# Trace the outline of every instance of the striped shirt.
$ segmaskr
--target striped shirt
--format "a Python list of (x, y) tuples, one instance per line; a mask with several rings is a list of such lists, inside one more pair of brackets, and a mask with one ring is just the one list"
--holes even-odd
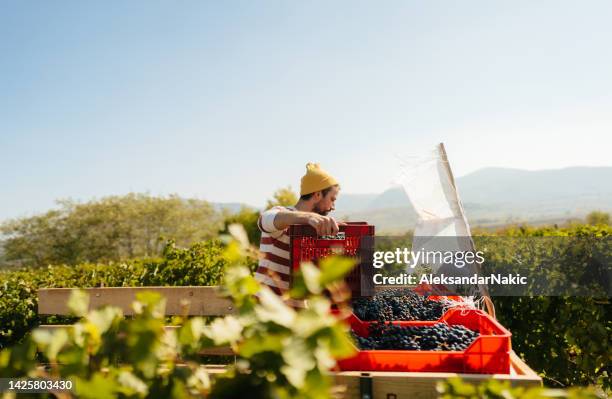
[(296, 209), (292, 207), (275, 206), (261, 214), (258, 220), (258, 226), (262, 233), (261, 235), (260, 248), (261, 256), (258, 267), (255, 273), (255, 278), (261, 283), (271, 288), (276, 294), (281, 295), (290, 288), (291, 273), (290, 254), (290, 239), (288, 233), (288, 228), (283, 230), (276, 228), (273, 222), (279, 211), (283, 210), (296, 211)]

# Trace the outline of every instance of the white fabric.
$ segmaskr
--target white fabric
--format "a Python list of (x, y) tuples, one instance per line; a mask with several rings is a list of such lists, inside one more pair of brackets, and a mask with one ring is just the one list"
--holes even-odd
[[(440, 144), (429, 156), (403, 165), (401, 171), (401, 177), (399, 181), (418, 215), (418, 219), (413, 238), (413, 250), (436, 251), (474, 251), (470, 228), (461, 203), (447, 159)], [(443, 270), (439, 270), (442, 264), (429, 264), (435, 272), (442, 272), (458, 276), (463, 275), (471, 275), (476, 271), (470, 267), (459, 268), (446, 266)], [(438, 237), (449, 237), (442, 240)]]
[(282, 265), (272, 261), (268, 259), (260, 259), (259, 265), (267, 268), (267, 269), (275, 271), (275, 272), (289, 275), (291, 271), (289, 266)]
[(271, 253), (278, 256), (286, 259), (290, 259), (290, 255), (289, 251), (279, 248), (272, 244), (261, 244), (260, 247), (260, 251), (263, 252)]
[(463, 207), (454, 186), (448, 162), (444, 160), (441, 151), (441, 147), (438, 146), (429, 157), (421, 159), (414, 164), (405, 166), (402, 170), (403, 177), (401, 183), (418, 216), (418, 223), (414, 235), (425, 236), (470, 236), (469, 225), (463, 211)]
[(274, 207), (262, 213), (262, 217), (261, 221), (262, 227), (265, 232), (272, 233), (280, 231), (274, 224), (274, 220), (279, 211), (283, 208), (280, 207)]

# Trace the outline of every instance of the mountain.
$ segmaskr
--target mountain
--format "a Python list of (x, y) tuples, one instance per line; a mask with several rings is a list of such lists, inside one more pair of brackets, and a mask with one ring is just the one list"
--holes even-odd
[[(459, 195), (463, 202), (466, 214), (471, 224), (485, 227), (519, 222), (542, 223), (562, 222), (572, 218), (582, 218), (592, 210), (612, 211), (612, 167), (572, 167), (561, 169), (532, 171), (503, 168), (485, 168), (456, 179)], [(399, 232), (413, 228), (416, 221), (416, 215), (402, 187), (393, 187), (380, 194), (341, 194), (337, 200), (335, 216), (341, 219), (356, 220), (364, 220), (376, 225), (379, 232)]]
[(336, 204), (336, 209), (342, 209), (345, 211), (359, 211), (368, 208), (369, 204), (376, 199), (380, 195), (376, 194), (346, 194), (342, 193), (338, 197)]
[(488, 168), (482, 169), (457, 179), (457, 183), (462, 197), (466, 202), (485, 203), (510, 203), (515, 204), (548, 201), (556, 201), (560, 199), (581, 198), (589, 198), (612, 195), (612, 167), (572, 167), (563, 169), (551, 170), (529, 171), (515, 169), (497, 168)]

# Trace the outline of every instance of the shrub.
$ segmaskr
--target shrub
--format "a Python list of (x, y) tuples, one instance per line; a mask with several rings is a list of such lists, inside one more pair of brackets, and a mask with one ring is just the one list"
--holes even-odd
[[(37, 288), (84, 287), (116, 287), (210, 285), (220, 285), (226, 263), (220, 241), (212, 240), (197, 243), (186, 249), (177, 248), (172, 241), (166, 245), (162, 258), (135, 260), (119, 263), (97, 264), (89, 264), (50, 266), (44, 269), (29, 269), (0, 273), (0, 348), (5, 347), (20, 340), (34, 326), (47, 322), (63, 322), (65, 318), (37, 316)], [(256, 266), (256, 260), (248, 260), (247, 266), (253, 271)]]
[[(569, 284), (576, 284), (583, 289), (582, 296), (502, 296), (494, 298), (498, 320), (513, 333), (512, 345), (514, 349), (531, 367), (542, 375), (549, 386), (565, 386), (597, 384), (608, 390), (612, 388), (610, 362), (610, 337), (612, 333), (612, 308), (606, 293), (600, 291), (600, 296), (594, 296), (593, 287), (610, 285), (612, 227), (603, 225), (597, 226), (577, 225), (565, 228), (544, 227), (540, 228), (524, 227), (507, 229), (499, 234), (513, 239), (492, 241), (504, 246), (489, 246), (485, 257), (491, 270), (514, 262), (515, 268), (520, 268), (521, 276), (536, 271), (541, 277), (543, 264), (549, 274), (543, 283), (562, 287)], [(516, 258), (529, 259), (518, 266)]]
[(590, 388), (573, 388), (565, 390), (534, 387), (530, 388), (520, 387), (511, 387), (509, 381), (489, 380), (478, 385), (463, 381), (459, 378), (451, 378), (446, 381), (438, 384), (438, 391), (440, 394), (440, 399), (532, 399), (536, 398), (543, 399), (549, 398), (562, 399), (598, 399), (599, 397), (594, 389)]
[[(185, 320), (177, 330), (164, 330), (163, 300), (154, 293), (142, 293), (134, 305), (135, 317), (127, 320), (117, 308), (107, 307), (87, 312), (88, 304), (82, 293), (73, 296), (69, 304), (77, 316), (82, 317), (72, 328), (55, 331), (36, 330), (20, 345), (0, 352), (0, 377), (23, 377), (60, 378), (74, 381), (77, 396), (85, 398), (188, 398), (205, 396), (214, 399), (243, 397), (258, 398), (327, 398), (332, 396), (334, 381), (328, 372), (336, 365), (335, 358), (352, 355), (354, 349), (344, 324), (330, 312), (331, 302), (321, 294), (325, 287), (335, 291), (337, 283), (354, 265), (351, 260), (329, 259), (318, 269), (311, 265), (303, 266), (309, 272), (297, 277), (299, 289), (293, 291), (294, 298), (309, 300), (310, 308), (295, 310), (287, 305), (267, 287), (261, 287), (244, 265), (238, 245), (231, 244), (225, 258), (232, 264), (227, 269), (225, 284), (227, 295), (233, 299), (238, 314), (217, 319), (207, 325), (203, 318), (197, 317)], [(206, 370), (196, 359), (202, 348), (230, 345), (238, 355), (237, 363), (211, 381)], [(41, 351), (42, 360), (52, 365), (49, 371), (37, 366), (36, 349)], [(260, 300), (256, 302), (254, 294), (259, 294)], [(346, 311), (346, 305), (341, 303), (341, 310)]]

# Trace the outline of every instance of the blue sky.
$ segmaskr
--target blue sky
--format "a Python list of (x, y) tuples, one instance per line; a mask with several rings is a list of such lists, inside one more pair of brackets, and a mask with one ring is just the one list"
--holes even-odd
[(425, 154), (437, 142), (445, 142), (454, 173), (461, 176), (486, 166), (544, 169), (578, 165), (611, 166), (612, 122), (612, 3), (608, 1), (422, 2), (275, 2), (135, 1), (84, 2), (1, 1), (0, 12), (0, 220), (46, 210), (59, 198), (88, 199), (133, 191), (160, 194), (176, 193), (216, 201), (231, 201), (262, 205), (276, 188), (290, 184), (296, 189), (307, 161), (317, 161), (337, 176), (346, 192), (381, 192), (393, 182), (399, 157)]

